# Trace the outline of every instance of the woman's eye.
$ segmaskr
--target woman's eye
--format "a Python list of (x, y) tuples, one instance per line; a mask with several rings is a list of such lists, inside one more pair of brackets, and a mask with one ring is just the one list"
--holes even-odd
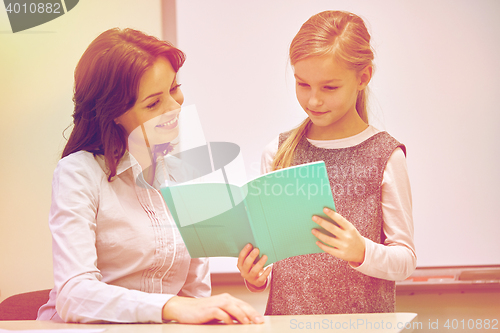
[(158, 106), (159, 100), (159, 99), (156, 100), (156, 101), (152, 103), (147, 106), (148, 109), (153, 109), (157, 104)]
[(181, 84), (177, 84), (173, 86), (170, 90), (171, 93), (174, 93), (175, 92), (180, 88)]
[(297, 85), (301, 87), (309, 87), (309, 85), (305, 83), (301, 82), (297, 82)]

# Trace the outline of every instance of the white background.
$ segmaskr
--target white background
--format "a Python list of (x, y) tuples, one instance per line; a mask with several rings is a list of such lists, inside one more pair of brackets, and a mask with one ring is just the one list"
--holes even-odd
[[(370, 122), (380, 129), (387, 131), (407, 146), (407, 159), (412, 187), (414, 210), (415, 236), (419, 266), (477, 265), (500, 264), (500, 219), (497, 213), (500, 183), (499, 163), (500, 115), (497, 95), (500, 84), (500, 2), (495, 0), (465, 1), (450, 0), (396, 1), (333, 1), (329, 0), (303, 1), (278, 0), (266, 1), (191, 0), (177, 2), (177, 37), (179, 47), (187, 53), (188, 59), (180, 74), (187, 103), (196, 103), (207, 141), (230, 141), (240, 144), (246, 162), (247, 174), (251, 179), (259, 173), (260, 154), (264, 146), (280, 133), (297, 125), (305, 116), (295, 98), (293, 76), (287, 58), (288, 46), (301, 25), (312, 15), (323, 10), (336, 9), (352, 11), (364, 18), (372, 35), (376, 70), (371, 84)], [(217, 261), (217, 271), (235, 270), (233, 261)]]
[[(305, 116), (295, 99), (294, 85), (287, 61), (288, 45), (303, 22), (313, 14), (326, 9), (347, 9), (362, 16), (368, 21), (376, 53), (376, 71), (372, 84), (371, 120), (378, 128), (387, 130), (407, 146), (414, 202), (415, 235), (419, 266), (500, 264), (500, 222), (496, 211), (499, 197), (499, 108), (497, 104), (500, 75), (500, 2), (496, 0), (470, 0), (340, 1), (328, 0), (298, 1), (284, 0), (262, 1), (178, 0), (178, 45), (187, 53), (188, 59), (180, 74), (187, 105), (196, 103), (207, 140), (236, 142), (241, 146), (249, 178), (257, 174), (262, 148), (279, 133), (296, 125)], [(17, 293), (52, 287), (51, 235), (48, 226), (52, 174), (65, 142), (61, 134), (71, 122), (73, 74), (76, 63), (90, 42), (100, 33), (112, 27), (132, 27), (161, 37), (163, 25), (161, 0), (84, 0), (66, 14), (52, 21), (24, 32), (12, 33), (5, 9), (0, 10), (0, 300)], [(224, 271), (235, 271), (232, 262), (216, 269)]]

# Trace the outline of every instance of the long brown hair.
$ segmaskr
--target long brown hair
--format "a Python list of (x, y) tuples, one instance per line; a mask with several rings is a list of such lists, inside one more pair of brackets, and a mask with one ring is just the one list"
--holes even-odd
[(96, 155), (104, 155), (106, 165), (109, 170), (108, 181), (116, 175), (116, 168), (127, 148), (127, 134), (122, 126), (116, 124), (114, 120), (132, 107), (136, 103), (140, 80), (145, 71), (151, 66), (159, 56), (167, 57), (176, 73), (185, 61), (185, 54), (167, 42), (133, 29), (122, 29), (115, 28), (106, 31), (99, 35), (88, 47), (79, 61), (75, 70), (73, 129), (62, 154), (62, 158), (72, 153), (82, 150), (90, 152)]
[[(370, 35), (362, 19), (354, 14), (342, 11), (324, 11), (313, 16), (304, 23), (290, 45), (289, 55), (292, 66), (299, 61), (309, 57), (329, 55), (349, 69), (358, 73), (372, 63), (374, 57), (370, 42)], [(272, 164), (272, 170), (290, 167), (297, 144), (306, 134), (311, 122), (308, 117), (296, 128), (292, 130), (289, 136), (279, 148)], [(361, 118), (368, 124), (367, 107), (367, 88), (358, 92), (356, 103), (356, 110)]]

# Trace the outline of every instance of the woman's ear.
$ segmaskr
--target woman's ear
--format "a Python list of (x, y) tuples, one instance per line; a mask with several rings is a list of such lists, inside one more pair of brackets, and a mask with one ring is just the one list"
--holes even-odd
[(368, 65), (360, 72), (359, 77), (359, 81), (358, 90), (360, 91), (366, 88), (372, 77), (373, 71), (373, 65)]

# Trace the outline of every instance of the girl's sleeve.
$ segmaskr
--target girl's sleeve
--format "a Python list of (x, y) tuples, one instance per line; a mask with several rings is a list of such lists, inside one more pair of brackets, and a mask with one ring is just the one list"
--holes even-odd
[(90, 158), (83, 160), (71, 156), (60, 161), (54, 173), (49, 225), (52, 233), (53, 245), (54, 287), (53, 293), (57, 294), (55, 301), (55, 307), (60, 318), (66, 322), (79, 322), (83, 323), (104, 322), (132, 323), (141, 322), (162, 322), (162, 309), (164, 305), (173, 295), (147, 293), (107, 284), (101, 281), (102, 276), (97, 266), (96, 233), (96, 215), (99, 209), (98, 205), (100, 193), (99, 189), (100, 179), (96, 170), (100, 166), (90, 163)]
[(405, 156), (401, 149), (397, 148), (390, 157), (383, 175), (382, 190), (383, 231), (386, 237), (384, 244), (378, 244), (370, 240), (365, 238), (365, 261), (359, 266), (355, 267), (351, 265), (354, 269), (367, 275), (383, 279), (396, 281), (405, 279), (411, 275), (415, 269), (416, 265), (416, 255), (413, 237), (414, 237), (414, 232), (412, 212), (412, 201), (410, 185)]
[(272, 171), (272, 163), (275, 156), (278, 150), (279, 140), (279, 136), (278, 136), (265, 147), (261, 156), (261, 174), (265, 174), (271, 171)]

